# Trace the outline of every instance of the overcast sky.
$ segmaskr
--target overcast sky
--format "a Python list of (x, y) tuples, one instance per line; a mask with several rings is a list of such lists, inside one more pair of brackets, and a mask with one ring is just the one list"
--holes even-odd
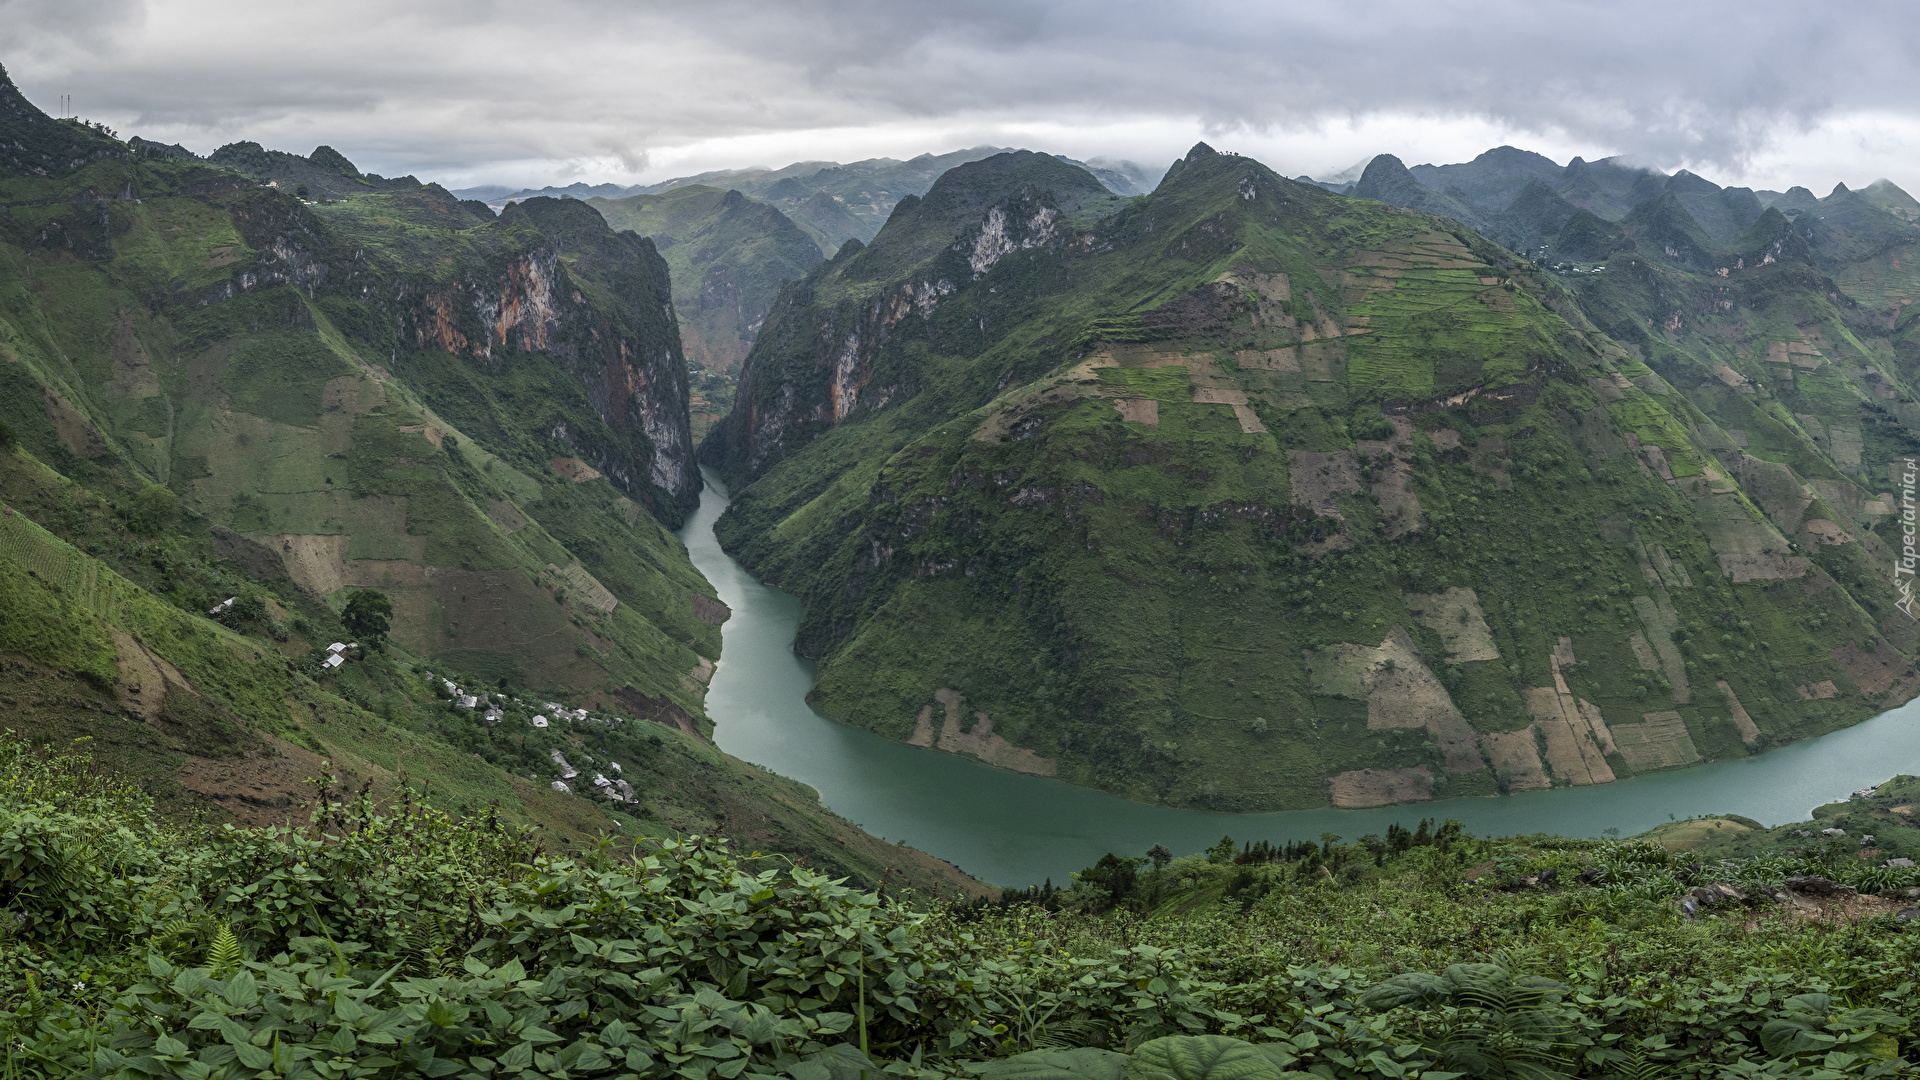
[(1903, 3), (1745, 3), (1390, 0), (1344, 3), (1091, 0), (701, 0), (520, 0), (0, 0), (0, 59), (28, 97), (50, 112), (69, 93), (76, 113), (132, 134), (206, 151), (242, 138), (301, 153), (329, 143), (368, 170), (462, 185), (653, 181), (706, 169), (919, 154), (989, 144), (1164, 164), (1199, 139), (1258, 158), (1286, 174), (1329, 175), (1381, 151), (1413, 163), (1461, 161), (1502, 142), (1536, 149), (1558, 160), (1621, 153), (1666, 169), (1684, 166), (1720, 182), (1762, 187), (1860, 185), (1882, 176), (1920, 192), (1920, 19)]

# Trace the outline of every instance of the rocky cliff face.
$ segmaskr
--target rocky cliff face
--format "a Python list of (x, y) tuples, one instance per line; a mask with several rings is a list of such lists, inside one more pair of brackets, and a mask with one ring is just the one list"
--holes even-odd
[[(242, 240), (227, 276), (196, 287), (183, 299), (202, 309), (280, 284), (294, 287), (310, 300), (348, 301), (361, 307), (383, 326), (367, 328), (394, 363), (408, 353), (444, 351), (484, 374), (505, 375), (520, 358), (535, 354), (562, 365), (576, 380), (613, 437), (605, 440), (571, 428), (553, 435), (628, 493), (674, 522), (697, 501), (699, 484), (688, 415), (688, 390), (666, 266), (647, 239), (612, 232), (596, 213), (577, 203), (543, 198), (476, 221), (457, 201), (433, 189), (380, 199), (407, 199), (412, 205), (388, 211), (438, 213), (468, 228), (423, 269), (353, 235), (361, 223), (342, 207), (310, 207), (266, 189), (248, 188), (207, 197), (231, 215)], [(35, 237), (43, 244), (73, 243), (77, 230), (52, 223)]]
[[(597, 413), (619, 438), (619, 446), (582, 446), (591, 464), (632, 494), (643, 494), (645, 485), (657, 486), (681, 512), (697, 502), (699, 486), (688, 416), (688, 389), (666, 265), (649, 240), (610, 229), (595, 211), (578, 202), (541, 198), (510, 206), (495, 226), (502, 234), (521, 237), (467, 264), (457, 276), (404, 280), (392, 305), (400, 338), (415, 348), (444, 350), (490, 372), (504, 371), (514, 354), (541, 353), (564, 364), (583, 383)], [(595, 305), (588, 293), (613, 301)]]
[[(754, 478), (825, 431), (858, 414), (876, 413), (922, 389), (923, 373), (912, 363), (876, 364), (909, 323), (924, 330), (949, 297), (982, 278), (1004, 259), (1021, 252), (1060, 254), (1065, 215), (1090, 202), (1113, 200), (1088, 172), (1044, 155), (1019, 151), (964, 165), (943, 176), (923, 199), (911, 195), (900, 201), (871, 248), (850, 243), (833, 261), (782, 293), (743, 372), (734, 410), (709, 436), (702, 452), (733, 478)], [(983, 320), (974, 331), (989, 333)]]

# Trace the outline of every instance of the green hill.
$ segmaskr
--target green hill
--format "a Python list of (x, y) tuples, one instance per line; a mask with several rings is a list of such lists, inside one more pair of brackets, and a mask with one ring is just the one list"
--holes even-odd
[[(798, 648), (821, 662), (815, 703), (830, 715), (900, 740), (1168, 804), (1238, 811), (1392, 802), (1588, 783), (1749, 753), (1852, 723), (1915, 695), (1913, 623), (1896, 608), (1884, 546), (1860, 515), (1897, 444), (1893, 426), (1849, 427), (1881, 439), (1842, 470), (1772, 400), (1681, 370), (1642, 344), (1655, 292), (1594, 308), (1602, 327), (1641, 321), (1638, 337), (1608, 337), (1559, 280), (1455, 223), (1285, 180), (1251, 160), (1199, 147), (1150, 196), (1126, 201), (1088, 190), (1083, 174), (1036, 155), (1004, 155), (949, 171), (922, 200), (902, 203), (870, 246), (838, 257), (784, 292), (748, 360), (734, 412), (702, 444), (736, 490), (719, 535), (753, 570), (806, 600)], [(1807, 293), (1813, 309), (1851, 333), (1863, 323)], [(1638, 280), (1615, 265), (1597, 279), (1616, 289)], [(1839, 394), (1862, 379), (1829, 364)]]
[[(399, 183), (314, 204), (251, 177), (181, 156), (131, 149), (102, 131), (45, 119), (0, 78), (0, 112), (17, 156), (0, 176), (0, 726), (58, 744), (85, 735), (115, 771), (139, 778), (172, 808), (252, 822), (283, 818), (322, 763), (389, 795), (409, 776), (575, 841), (606, 829), (735, 834), (877, 883), (890, 863), (926, 887), (977, 887), (945, 865), (882, 843), (822, 810), (811, 790), (718, 753), (701, 703), (727, 613), (671, 531), (696, 495), (686, 379), (665, 265), (648, 240), (615, 230), (580, 202), (532, 199), (497, 217), (434, 187)], [(638, 801), (609, 806), (550, 788), (567, 771), (549, 752), (622, 760)], [(324, 669), (325, 646), (356, 639), (346, 604), (367, 589), (391, 604), (388, 648)], [(501, 691), (523, 701), (489, 722), (444, 700), (448, 679), (472, 695)], [(537, 707), (551, 701), (594, 716), (536, 728)]]

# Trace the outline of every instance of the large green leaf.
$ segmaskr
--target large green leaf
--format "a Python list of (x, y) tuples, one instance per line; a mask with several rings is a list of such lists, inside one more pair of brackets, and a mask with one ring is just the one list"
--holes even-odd
[(850, 1044), (838, 1044), (814, 1055), (810, 1055), (806, 1060), (824, 1067), (829, 1073), (832, 1080), (870, 1080), (879, 1076), (881, 1069), (856, 1047)]
[(1138, 1049), (1127, 1069), (1125, 1080), (1281, 1080), (1280, 1067), (1249, 1043), (1228, 1037), (1208, 1035), (1204, 1036), (1170, 1036), (1148, 1042)]
[(1359, 999), (1359, 1004), (1373, 1010), (1384, 1011), (1404, 1005), (1433, 1006), (1447, 1001), (1455, 985), (1445, 978), (1427, 973), (1413, 972), (1394, 976), (1368, 989)]
[(1125, 1055), (1098, 1048), (1088, 1047), (1066, 1050), (1042, 1049), (987, 1063), (980, 1073), (982, 1080), (1122, 1080), (1128, 1073), (1129, 1058)]

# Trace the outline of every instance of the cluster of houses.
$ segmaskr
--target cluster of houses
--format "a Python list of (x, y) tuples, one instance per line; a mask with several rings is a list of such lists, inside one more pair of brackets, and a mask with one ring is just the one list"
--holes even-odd
[[(438, 682), (450, 697), (455, 708), (475, 710), (485, 707), (484, 719), (490, 725), (504, 719), (506, 704), (528, 705), (501, 693), (468, 693), (452, 680), (438, 677)], [(635, 805), (639, 801), (631, 784), (617, 776), (623, 771), (619, 763), (609, 760), (606, 767), (617, 775), (611, 779), (600, 773), (594, 774), (590, 784), (595, 794), (612, 802)], [(529, 724), (538, 729), (551, 728), (550, 713), (555, 720), (598, 723), (607, 726), (622, 722), (620, 717), (594, 717), (585, 709), (570, 709), (555, 701), (541, 704), (546, 713), (532, 715)], [(550, 784), (554, 790), (571, 793), (573, 789), (567, 782), (581, 775), (569, 762), (557, 747), (548, 754), (562, 776)], [(430, 683), (436, 681), (434, 673), (426, 670), (425, 675)]]
[[(595, 772), (590, 785), (596, 794), (610, 801), (625, 804), (637, 803), (638, 799), (630, 783), (620, 778), (610, 779), (603, 774)], [(558, 748), (549, 751), (550, 758), (560, 771), (560, 778), (551, 783), (552, 790), (571, 793), (572, 789), (566, 781), (575, 779), (581, 774), (566, 758)], [(618, 763), (608, 760), (607, 766), (617, 774), (624, 771)]]
[(327, 656), (321, 661), (320, 665), (323, 670), (330, 670), (337, 669), (345, 663), (346, 653), (350, 650), (358, 650), (358, 643), (348, 643), (334, 642), (327, 646)]

